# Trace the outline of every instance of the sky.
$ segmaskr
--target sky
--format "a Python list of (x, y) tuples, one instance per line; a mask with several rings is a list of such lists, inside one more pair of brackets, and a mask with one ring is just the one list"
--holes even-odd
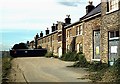
[[(12, 48), (14, 44), (17, 44), (21, 42), (27, 43), (25, 42), (34, 40), (35, 35), (38, 33), (39, 34), (42, 30), (45, 36), (45, 31), (48, 27), (51, 32), (51, 27), (53, 23), (57, 23), (57, 21), (61, 21), (64, 22), (64, 20), (69, 13), (70, 16), (72, 21), (70, 22), (73, 23), (79, 20), (79, 18), (85, 15), (86, 13), (85, 7), (88, 5), (88, 0), (0, 0), (0, 51), (3, 50), (8, 50)], [(101, 0), (93, 0), (93, 5), (95, 6), (99, 4)]]

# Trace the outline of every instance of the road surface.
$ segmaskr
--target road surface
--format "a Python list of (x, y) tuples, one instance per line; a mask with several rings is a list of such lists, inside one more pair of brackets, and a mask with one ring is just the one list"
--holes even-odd
[(17, 58), (13, 59), (12, 64), (13, 64), (10, 76), (10, 81), (13, 82), (87, 82), (91, 80), (87, 79), (82, 79), (87, 73), (88, 75), (88, 72), (81, 68), (77, 68), (67, 67), (65, 66), (69, 66), (73, 64), (73, 62), (68, 62), (62, 61), (58, 59), (54, 58), (37, 57), (30, 57), (26, 58), (24, 57), (22, 58)]

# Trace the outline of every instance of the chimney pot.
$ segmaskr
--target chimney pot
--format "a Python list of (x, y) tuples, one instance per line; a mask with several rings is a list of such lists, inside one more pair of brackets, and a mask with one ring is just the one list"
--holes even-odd
[(43, 34), (41, 30), (40, 37), (43, 37)]
[(71, 20), (70, 15), (65, 15), (68, 17), (66, 18), (65, 19), (65, 23), (66, 25), (71, 24)]
[(93, 1), (91, 0), (89, 0), (89, 4), (90, 5), (86, 6), (86, 13), (88, 13), (92, 11), (95, 7), (93, 4)]
[(56, 29), (56, 27), (54, 23), (53, 22), (53, 26), (51, 26), (52, 30), (53, 33)]
[(46, 34), (47, 36), (49, 33), (49, 29), (47, 27)]

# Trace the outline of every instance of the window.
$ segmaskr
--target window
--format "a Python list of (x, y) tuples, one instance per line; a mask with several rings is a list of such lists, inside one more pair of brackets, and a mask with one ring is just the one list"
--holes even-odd
[(53, 45), (52, 51), (54, 54), (54, 47)]
[(116, 37), (119, 37), (119, 31), (116, 31)]
[(118, 5), (119, 1), (120, 0), (108, 0), (107, 5), (107, 12), (111, 12), (119, 9), (119, 3)]
[(46, 37), (45, 39), (45, 44), (46, 42)]
[(70, 28), (67, 32), (67, 37), (70, 37), (72, 35), (71, 30)]
[(109, 37), (112, 38), (119, 37), (119, 31), (113, 31), (109, 32)]
[(67, 53), (69, 50), (69, 45), (67, 45)]
[(76, 48), (77, 46), (77, 54), (79, 52), (83, 52), (83, 45), (81, 44), (77, 44)]
[(49, 36), (48, 38), (48, 43), (49, 41)]
[(67, 30), (67, 37), (69, 37), (69, 30)]
[(79, 27), (77, 25), (76, 30), (76, 35), (79, 35)]
[(62, 36), (58, 36), (58, 41), (62, 41)]
[(82, 25), (80, 25), (76, 27), (76, 35), (82, 35)]
[(79, 27), (80, 31), (79, 29), (79, 34), (82, 35), (82, 25), (80, 25)]
[(84, 45), (80, 44), (79, 45), (80, 49), (79, 47), (80, 52), (83, 52), (83, 46)]
[(54, 42), (54, 34), (52, 37), (52, 38)]

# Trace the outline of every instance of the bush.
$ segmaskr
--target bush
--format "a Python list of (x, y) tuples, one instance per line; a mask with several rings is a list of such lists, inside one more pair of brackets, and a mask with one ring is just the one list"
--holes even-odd
[(113, 66), (113, 70), (115, 74), (116, 73), (115, 75), (116, 77), (115, 81), (118, 82), (120, 82), (120, 58), (118, 58), (115, 62)]
[(77, 61), (78, 59), (77, 54), (76, 56), (76, 52), (72, 52), (70, 51), (68, 52), (63, 55), (62, 55), (60, 59), (64, 61)]
[(82, 52), (78, 52), (80, 53), (77, 53), (76, 57), (78, 58), (78, 61), (74, 63), (74, 65), (72, 66), (77, 67), (87, 67), (89, 63), (87, 61), (83, 53)]
[(108, 68), (108, 64), (104, 63), (103, 63), (100, 61), (96, 61), (92, 62), (89, 66), (89, 70), (92, 71), (98, 71)]
[(45, 55), (45, 57), (54, 57), (53, 52), (47, 52)]
[(103, 64), (100, 62), (95, 62), (90, 65), (90, 70), (94, 71), (97, 73), (91, 74), (90, 73), (90, 78), (91, 80), (97, 82), (95, 81), (109, 82), (120, 82), (120, 58), (116, 60), (113, 66), (108, 67), (108, 64)]

